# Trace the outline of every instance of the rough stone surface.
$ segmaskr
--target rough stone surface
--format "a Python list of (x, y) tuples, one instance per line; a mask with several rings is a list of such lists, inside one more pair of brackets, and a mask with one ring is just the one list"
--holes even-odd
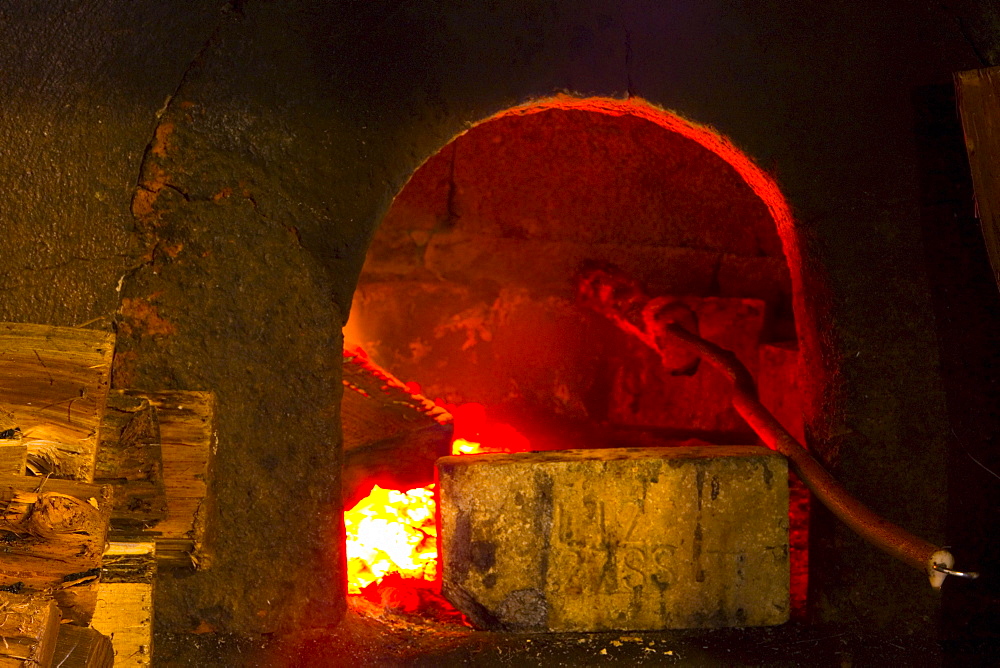
[(444, 595), (480, 628), (532, 631), (585, 631), (775, 625), (788, 621), (788, 497), (786, 460), (764, 448), (753, 446), (634, 448), (444, 458), (438, 461), (441, 551)]

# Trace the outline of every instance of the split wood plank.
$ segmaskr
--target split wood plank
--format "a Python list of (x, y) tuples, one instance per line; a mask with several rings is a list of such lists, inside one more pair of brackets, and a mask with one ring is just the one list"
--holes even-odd
[(349, 509), (369, 493), (375, 483), (384, 488), (405, 489), (428, 484), (434, 478), (434, 462), (440, 457), (449, 455), (453, 432), (452, 415), (421, 395), (410, 391), (402, 382), (370, 360), (363, 350), (345, 348), (343, 360), (343, 381), (345, 390), (341, 404), (341, 415), (344, 458), (341, 481), (344, 507)]
[(40, 473), (50, 473), (57, 477), (86, 481), (92, 481), (98, 431), (107, 396), (115, 337), (110, 332), (32, 324), (0, 323), (0, 404), (13, 413), (28, 451), (28, 462)]
[(155, 542), (148, 541), (135, 543), (111, 542), (105, 553), (97, 605), (91, 626), (110, 638), (114, 649), (116, 667), (131, 666), (150, 666), (152, 661), (153, 625), (153, 592), (156, 569)]
[(957, 97), (971, 170), (978, 213), (995, 278), (1000, 287), (1000, 168), (1000, 66), (956, 73), (955, 78)]
[(115, 660), (112, 644), (109, 638), (95, 629), (71, 624), (63, 624), (60, 629), (53, 658), (52, 665), (59, 668), (113, 668)]
[(440, 457), (449, 455), (453, 431), (452, 425), (432, 424), (399, 434), (395, 437), (345, 453), (341, 480), (344, 508), (350, 509), (371, 492), (374, 484), (386, 489), (408, 489), (429, 484), (434, 478), (433, 464)]
[(0, 473), (18, 475), (22, 475), (26, 472), (27, 453), (27, 449), (24, 443), (19, 439), (0, 439)]
[(89, 621), (95, 607), (101, 560), (105, 546), (112, 503), (110, 487), (72, 481), (26, 476), (0, 475), (0, 564), (0, 586), (21, 588), (29, 592), (52, 591), (65, 619), (85, 624)]
[(151, 530), (157, 534), (157, 555), (160, 565), (193, 566), (207, 569), (211, 559), (207, 530), (207, 521), (211, 511), (210, 487), (213, 461), (216, 448), (216, 398), (214, 393), (195, 391), (155, 391), (127, 390), (127, 395), (146, 398), (155, 409), (159, 425), (164, 487), (166, 495), (167, 517), (153, 526)]
[(10, 412), (0, 408), (0, 473), (8, 473), (16, 475), (25, 475), (27, 459), (26, 461), (27, 450), (22, 438), (20, 429), (14, 417)]
[(28, 595), (0, 592), (0, 668), (46, 667), (50, 666), (55, 649), (60, 625), (60, 614), (58, 606), (52, 598), (39, 595)]
[(159, 426), (155, 409), (147, 398), (127, 395), (123, 390), (110, 390), (102, 422), (94, 474), (94, 482), (111, 485), (114, 489), (114, 505), (111, 518), (112, 535), (123, 535), (148, 530), (167, 516)]

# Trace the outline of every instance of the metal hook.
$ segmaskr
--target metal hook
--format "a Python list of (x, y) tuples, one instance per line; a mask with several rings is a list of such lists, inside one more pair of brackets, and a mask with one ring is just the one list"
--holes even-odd
[(945, 574), (968, 579), (976, 579), (980, 576), (978, 572), (964, 572), (951, 569), (942, 564), (935, 563), (933, 567), (934, 570)]

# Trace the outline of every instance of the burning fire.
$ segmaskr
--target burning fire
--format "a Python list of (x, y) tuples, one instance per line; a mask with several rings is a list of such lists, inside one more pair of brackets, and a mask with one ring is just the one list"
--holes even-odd
[(449, 411), (454, 419), (454, 438), (452, 444), (452, 455), (510, 452), (523, 452), (530, 450), (530, 441), (512, 426), (490, 419), (487, 415), (485, 407), (481, 404), (471, 403), (457, 405), (437, 402), (441, 406)]
[(433, 485), (404, 491), (384, 489), (376, 485), (369, 496), (363, 499), (344, 516), (347, 535), (348, 577), (349, 593), (358, 594), (367, 585), (381, 581), (387, 575), (394, 572), (406, 577), (429, 580), (436, 579), (437, 564), (435, 509)]
[[(348, 589), (350, 594), (360, 594), (365, 587), (378, 583), (394, 572), (402, 577), (434, 582), (437, 576), (436, 527), (434, 488), (432, 484), (404, 491), (384, 489), (376, 485), (368, 496), (344, 514), (347, 538), (346, 551), (348, 562)], [(528, 439), (508, 425), (489, 420), (482, 404), (449, 405), (437, 402), (453, 415), (455, 428), (452, 455), (526, 451), (530, 446)], [(419, 392), (419, 386), (408, 384), (411, 392)]]

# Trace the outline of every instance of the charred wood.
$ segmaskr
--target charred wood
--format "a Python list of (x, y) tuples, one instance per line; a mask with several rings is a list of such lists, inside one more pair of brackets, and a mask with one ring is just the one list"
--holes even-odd
[(0, 408), (0, 473), (7, 473), (17, 475), (24, 475), (26, 467), (27, 448), (23, 441), (20, 429), (11, 413)]
[(348, 509), (369, 493), (375, 483), (384, 488), (405, 489), (428, 484), (434, 477), (434, 463), (438, 458), (449, 454), (453, 429), (451, 415), (421, 395), (411, 391), (400, 381), (376, 365), (360, 350), (345, 352), (343, 367), (344, 396), (341, 407), (343, 430), (344, 460), (342, 479), (344, 506)]

